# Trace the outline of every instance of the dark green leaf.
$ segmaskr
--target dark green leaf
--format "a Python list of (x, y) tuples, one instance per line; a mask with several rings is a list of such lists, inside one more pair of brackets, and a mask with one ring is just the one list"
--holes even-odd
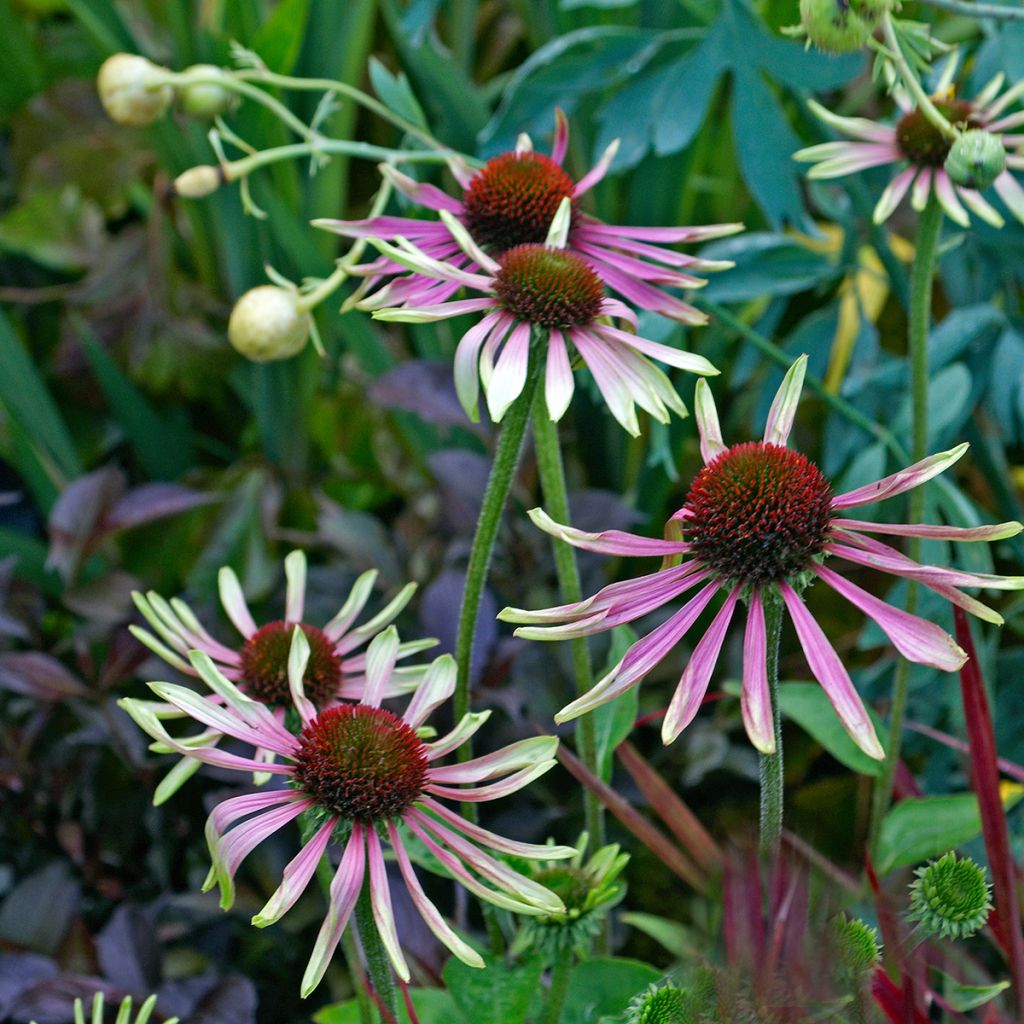
[(540, 985), (543, 963), (538, 959), (516, 967), (506, 967), (502, 961), (489, 960), (485, 969), (472, 968), (453, 957), (447, 963), (442, 973), (446, 985), (457, 1007), (466, 1018), (474, 1024), (504, 1024), (525, 1019), (531, 1001)]
[(573, 970), (563, 1011), (559, 1024), (594, 1024), (605, 1016), (623, 1013), (632, 997), (662, 977), (661, 972), (639, 961), (622, 958), (597, 958), (582, 963)]

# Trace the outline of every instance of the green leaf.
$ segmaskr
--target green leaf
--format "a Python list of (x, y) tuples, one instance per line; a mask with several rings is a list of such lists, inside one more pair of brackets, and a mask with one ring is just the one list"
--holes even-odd
[(9, 209), (0, 219), (0, 249), (26, 256), (42, 266), (64, 273), (77, 273), (90, 267), (98, 257), (104, 229), (104, 218), (99, 206), (92, 200), (84, 198), (76, 185), (67, 185), (62, 188), (45, 189), (32, 194)]
[(637, 912), (624, 912), (618, 916), (622, 923), (633, 927), (657, 942), (679, 960), (690, 960), (698, 958), (700, 954), (697, 944), (693, 940), (688, 929), (680, 923), (652, 914)]
[(428, 127), (424, 113), (409, 84), (407, 77), (403, 74), (395, 75), (375, 57), (371, 57), (369, 63), (369, 73), (373, 88), (378, 97), (391, 111), (410, 122), (424, 128)]
[(808, 290), (836, 273), (836, 269), (825, 256), (802, 245), (789, 236), (770, 232), (749, 232), (736, 239), (725, 239), (703, 247), (702, 258), (732, 260), (736, 265), (726, 273), (712, 276), (700, 294), (714, 302), (736, 302), (769, 295), (788, 295)]
[(41, 376), (15, 334), (5, 316), (0, 311), (0, 364), (3, 368), (0, 378), (0, 402), (40, 450), (41, 456), (52, 463), (59, 476), (69, 480), (82, 474), (82, 470), (70, 433), (49, 393)]
[[(973, 839), (981, 833), (981, 820), (976, 797), (972, 792), (902, 800), (891, 808), (883, 821), (879, 841), (877, 863), (880, 871), (884, 872), (918, 863), (940, 855)], [(1024, 786), (1006, 786), (1003, 795), (1004, 808), (1010, 808), (1024, 796)]]
[[(870, 758), (858, 748), (843, 727), (825, 692), (819, 685), (791, 682), (783, 682), (779, 688), (780, 709), (783, 715), (795, 722), (834, 757), (849, 768), (861, 774), (876, 776), (881, 773), (883, 763)], [(875, 714), (868, 709), (883, 747), (888, 745), (888, 733)]]
[(3, 50), (4, 72), (0, 77), (0, 116), (7, 117), (19, 109), (23, 103), (42, 87), (43, 75), (25, 19), (14, 11), (10, 0), (0, 0), (0, 23), (3, 27)]
[(965, 1013), (977, 1008), (989, 1002), (1001, 993), (1010, 987), (1010, 982), (1005, 980), (994, 984), (979, 986), (961, 984), (941, 971), (945, 983), (940, 989), (945, 1000), (953, 1010), (959, 1013)]
[(91, 368), (125, 435), (149, 476), (158, 480), (173, 480), (185, 473), (192, 464), (193, 454), (187, 431), (166, 421), (158, 415), (146, 399), (122, 372), (114, 361), (82, 323), (79, 328), (82, 345)]
[[(408, 991), (420, 1024), (462, 1024), (465, 1020), (458, 1010), (449, 992), (439, 988), (410, 988)], [(353, 999), (344, 1002), (331, 1004), (323, 1007), (312, 1015), (312, 1020), (317, 1024), (360, 1024), (361, 1020), (357, 1001)], [(410, 1024), (410, 1018), (404, 1004), (404, 1000), (398, 1000), (398, 1016), (399, 1024)]]
[(508, 967), (501, 961), (489, 960), (485, 969), (472, 968), (453, 957), (445, 965), (442, 976), (456, 1006), (471, 1024), (508, 1024), (508, 1022), (525, 1020), (531, 1000), (539, 988), (543, 966), (541, 959), (532, 960), (520, 966)]
[(252, 42), (252, 49), (258, 53), (271, 70), (280, 74), (290, 74), (294, 68), (301, 49), (309, 13), (309, 0), (279, 0), (269, 17), (265, 21)]
[(603, 1017), (622, 1013), (636, 994), (661, 978), (662, 972), (640, 961), (622, 958), (596, 958), (580, 964), (572, 972), (560, 1024), (595, 1024)]
[[(610, 781), (614, 752), (617, 746), (631, 734), (638, 713), (639, 687), (633, 687), (612, 701), (598, 708), (594, 713), (597, 752), (600, 777), (606, 782)], [(606, 674), (624, 655), (626, 651), (637, 639), (637, 635), (629, 626), (620, 626), (613, 630), (608, 662), (601, 675)]]

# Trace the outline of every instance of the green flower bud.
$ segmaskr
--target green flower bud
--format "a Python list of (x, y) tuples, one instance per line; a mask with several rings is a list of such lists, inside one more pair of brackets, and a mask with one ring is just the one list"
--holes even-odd
[(249, 290), (236, 303), (228, 323), (228, 336), (233, 348), (257, 363), (286, 359), (298, 353), (305, 345), (310, 335), (311, 321), (309, 313), (299, 308), (297, 292), (275, 285), (263, 285)]
[(945, 169), (954, 183), (968, 188), (979, 189), (988, 187), (1006, 167), (1006, 154), (1001, 140), (995, 135), (981, 129), (971, 129), (961, 134), (952, 145), (945, 161)]
[(809, 43), (824, 52), (834, 54), (852, 52), (863, 48), (890, 5), (890, 0), (800, 0), (801, 28)]
[(182, 111), (189, 116), (206, 119), (212, 119), (232, 109), (237, 100), (237, 95), (223, 85), (208, 81), (189, 82), (190, 77), (209, 79), (215, 78), (226, 79), (228, 74), (215, 65), (193, 65), (182, 73), (182, 81), (177, 87), (177, 100)]
[(881, 959), (881, 949), (877, 929), (857, 918), (847, 918), (842, 914), (833, 919), (832, 925), (837, 954), (844, 968), (856, 977), (862, 977), (872, 972)]
[(625, 1020), (627, 1024), (690, 1024), (693, 1018), (688, 1009), (686, 997), (681, 989), (670, 983), (659, 985), (653, 985), (632, 1000), (627, 1010)]
[(991, 899), (991, 889), (986, 870), (969, 858), (958, 859), (952, 850), (937, 861), (918, 869), (910, 890), (911, 906), (910, 919), (920, 921), (923, 930), (937, 936), (956, 939), (969, 937), (983, 927), (993, 906)]
[(97, 80), (97, 89), (104, 108), (111, 119), (120, 124), (138, 126), (151, 124), (165, 112), (172, 98), (172, 90), (165, 80), (167, 70), (140, 56), (120, 53), (107, 59), (100, 68)]

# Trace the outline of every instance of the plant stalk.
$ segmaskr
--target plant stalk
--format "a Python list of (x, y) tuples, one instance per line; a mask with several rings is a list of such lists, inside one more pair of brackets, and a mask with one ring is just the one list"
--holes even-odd
[[(556, 424), (550, 419), (542, 391), (538, 388), (533, 404), (533, 436), (539, 476), (546, 510), (556, 521), (568, 525), (570, 517), (564, 468)], [(556, 571), (563, 602), (574, 603), (582, 600), (582, 591), (574, 547), (561, 540), (552, 538)], [(600, 777), (594, 719), (591, 713), (575, 719), (576, 742), (582, 761), (594, 775)], [(589, 650), (586, 638), (576, 638), (570, 641), (577, 695), (582, 695), (591, 689), (594, 682)], [(604, 813), (600, 802), (592, 791), (586, 790), (584, 795), (586, 827), (589, 835), (589, 852), (604, 846), (605, 836)]]
[(766, 639), (766, 669), (771, 702), (775, 753), (759, 755), (760, 799), (760, 853), (765, 858), (774, 859), (779, 851), (782, 832), (784, 796), (784, 771), (778, 669), (783, 612), (781, 599), (774, 593), (762, 596), (764, 604)]
[[(931, 317), (931, 296), (942, 224), (942, 209), (932, 193), (919, 220), (914, 261), (912, 268), (908, 341), (912, 411), (912, 440), (911, 461), (916, 462), (926, 457), (928, 445), (928, 395), (929, 373), (928, 336)], [(890, 717), (890, 742), (883, 769), (876, 782), (869, 835), (869, 850), (876, 851), (882, 821), (890, 802), (896, 768), (899, 760), (903, 727), (907, 703), (910, 663), (901, 657), (895, 669)], [(909, 495), (909, 522), (923, 522), (925, 503), (925, 488), (917, 486)], [(908, 581), (906, 607), (908, 614), (916, 613), (919, 586), (913, 581)], [(920, 538), (909, 538), (906, 555), (915, 561), (919, 558)]]
[(574, 957), (570, 954), (561, 959), (553, 965), (551, 973), (547, 1001), (542, 1024), (559, 1024), (567, 995), (571, 973), (574, 963)]
[(390, 1020), (398, 1021), (395, 986), (392, 977), (391, 964), (378, 931), (373, 915), (370, 897), (369, 879), (366, 879), (356, 905), (355, 912), (357, 926), (366, 961), (371, 984), (384, 1019), (385, 1013), (390, 1014)]

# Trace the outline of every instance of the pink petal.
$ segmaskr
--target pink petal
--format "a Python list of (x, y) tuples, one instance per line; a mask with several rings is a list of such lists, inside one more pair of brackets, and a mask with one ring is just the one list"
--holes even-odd
[(554, 760), (538, 763), (518, 771), (497, 782), (482, 786), (470, 788), (455, 788), (429, 783), (424, 787), (424, 791), (443, 798), (465, 802), (486, 802), (509, 795), (523, 788), (540, 775), (545, 773), (555, 764)]
[(917, 487), (943, 472), (961, 458), (969, 446), (965, 443), (950, 450), (932, 455), (898, 472), (880, 480), (835, 497), (832, 503), (832, 509), (844, 509), (872, 503), (900, 494)]
[(385, 864), (380, 840), (375, 828), (371, 826), (366, 829), (367, 859), (369, 870), (369, 886), (371, 907), (376, 927), (396, 973), (405, 983), (410, 980), (409, 968), (402, 953), (397, 934)]
[(767, 645), (764, 609), (760, 591), (755, 589), (751, 595), (746, 625), (743, 656), (743, 673), (741, 697), (741, 712), (747, 734), (752, 744), (763, 754), (770, 755), (776, 752), (773, 712), (767, 672)]
[(903, 199), (918, 173), (918, 166), (911, 166), (895, 176), (883, 192), (874, 210), (873, 217), (875, 223), (880, 224), (887, 220)]
[(564, 112), (560, 107), (556, 107), (555, 114), (555, 132), (551, 154), (552, 161), (561, 166), (564, 160), (568, 146), (569, 132), (568, 121)]
[(728, 626), (731, 621), (739, 594), (737, 589), (731, 592), (692, 654), (671, 701), (662, 726), (662, 739), (665, 744), (673, 742), (695, 716), (702, 702), (718, 659)]
[(547, 351), (545, 378), (545, 402), (550, 420), (558, 422), (567, 410), (574, 392), (574, 383), (572, 371), (564, 338), (560, 331), (552, 329), (550, 333)]
[(1012, 537), (1021, 532), (1022, 527), (1019, 522), (1013, 521), (970, 528), (925, 524), (896, 524), (848, 519), (836, 518), (831, 523), (835, 527), (858, 532), (877, 533), (902, 536), (970, 542), (979, 541), (990, 542)]
[(573, 195), (576, 199), (588, 191), (605, 177), (619, 147), (619, 140), (614, 140), (605, 150), (595, 166), (576, 184)]
[(859, 748), (872, 758), (882, 760), (886, 755), (877, 738), (873, 724), (842, 663), (818, 624), (807, 610), (803, 602), (788, 583), (782, 582), (779, 587), (811, 670), (827, 695), (843, 725)]
[(335, 816), (330, 818), (322, 825), (284, 869), (281, 884), (261, 910), (253, 917), (252, 922), (256, 927), (265, 927), (280, 919), (304, 893), (331, 839), (332, 833), (339, 819)]
[(494, 368), (493, 377), (487, 386), (487, 399), (489, 411), (493, 422), (499, 422), (509, 407), (521, 394), (526, 381), (530, 346), (531, 325), (527, 323), (518, 323), (511, 331), (501, 354)]
[(608, 555), (648, 556), (685, 553), (690, 547), (685, 542), (667, 541), (656, 538), (645, 537), (618, 530), (611, 530), (598, 533), (590, 533), (556, 523), (540, 509), (533, 509), (528, 513), (535, 525), (549, 534), (582, 549)]

